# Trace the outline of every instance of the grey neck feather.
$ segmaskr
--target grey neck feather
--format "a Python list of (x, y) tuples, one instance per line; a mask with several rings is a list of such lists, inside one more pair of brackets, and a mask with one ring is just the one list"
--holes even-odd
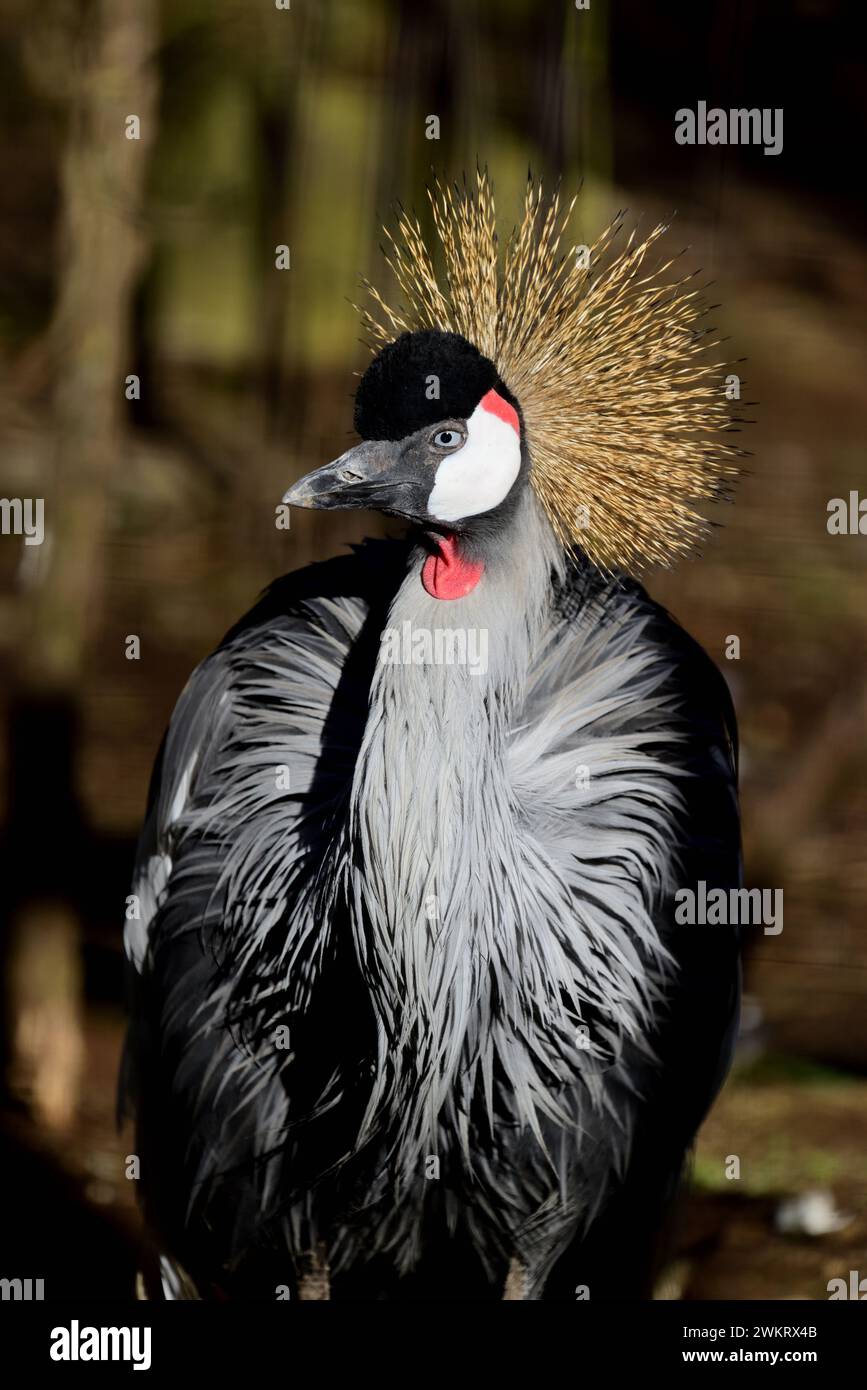
[[(480, 1085), (492, 1117), (498, 1076), (503, 1079), (515, 1122), (540, 1136), (540, 1116), (567, 1122), (552, 1094), (551, 1073), (568, 1084), (588, 1061), (575, 1037), (584, 1002), (598, 1005), (593, 957), (605, 932), (588, 929), (584, 946), (574, 944), (576, 913), (572, 885), (529, 831), (509, 760), (510, 737), (522, 712), (529, 669), (550, 631), (552, 576), (564, 563), (560, 548), (530, 488), (477, 588), (460, 601), (439, 601), (426, 593), (419, 579), (423, 553), (416, 554), (388, 615), (391, 629), (470, 629), (487, 634), (488, 669), (474, 675), (467, 665), (379, 664), (374, 680), (369, 717), (353, 783), (349, 824), (348, 887), (358, 954), (379, 1021), (379, 1062), (362, 1136), (390, 1117), (386, 1130), (401, 1136), (395, 1158), (399, 1177), (411, 1178), (449, 1130), (469, 1155), (467, 1117)], [(601, 993), (623, 1001), (624, 1028), (634, 1030), (643, 1011), (637, 986), (628, 1007), (625, 996), (632, 985), (596, 978)]]

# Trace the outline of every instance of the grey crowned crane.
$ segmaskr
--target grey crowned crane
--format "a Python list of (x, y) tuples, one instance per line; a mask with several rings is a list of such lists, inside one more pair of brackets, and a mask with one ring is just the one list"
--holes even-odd
[(141, 909), (125, 930), (133, 997), (122, 1089), (135, 1115), (144, 1209), (160, 1258), (164, 1296), (210, 1299), (625, 1299), (647, 1296), (686, 1155), (727, 1070), (738, 1014), (739, 954), (735, 928), (676, 925), (674, 892), (690, 885), (731, 889), (741, 882), (735, 720), (724, 681), (703, 651), (632, 577), (641, 563), (676, 560), (703, 531), (699, 501), (723, 493), (738, 470), (720, 362), (709, 360), (699, 295), (651, 259), (661, 228), (618, 249), (618, 221), (587, 255), (559, 249), (571, 214), (529, 182), (523, 220), (503, 249), (497, 243), (491, 185), (481, 173), (476, 187), (432, 190), (433, 216), (447, 271), (440, 280), (416, 218), (401, 213), (390, 255), (404, 303), (392, 310), (374, 288), (365, 321), (376, 354), (356, 390), (357, 445), (294, 485), (283, 500), (303, 508), (372, 508), (410, 523), (405, 541), (373, 541), (279, 580), (194, 673), (179, 700), (156, 765), (133, 889)]

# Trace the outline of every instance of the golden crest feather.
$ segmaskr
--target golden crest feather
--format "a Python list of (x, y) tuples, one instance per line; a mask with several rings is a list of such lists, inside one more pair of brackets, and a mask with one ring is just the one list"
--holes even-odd
[(435, 185), (428, 191), (443, 269), (439, 274), (417, 217), (401, 210), (386, 255), (404, 302), (391, 308), (375, 287), (364, 280), (370, 299), (362, 319), (375, 351), (403, 332), (432, 327), (461, 334), (491, 360), (520, 403), (525, 422), (533, 485), (562, 544), (579, 546), (601, 567), (637, 570), (647, 563), (669, 564), (696, 545), (709, 526), (695, 503), (724, 496), (738, 474), (741, 451), (720, 437), (735, 423), (722, 379), (726, 363), (709, 359), (717, 346), (701, 323), (706, 308), (698, 289), (668, 276), (675, 258), (653, 264), (650, 254), (667, 228), (659, 224), (640, 242), (634, 230), (618, 248), (624, 217), (616, 217), (585, 255), (577, 245), (562, 251), (576, 198), (563, 209), (558, 191), (544, 199), (540, 182), (528, 180), (522, 220), (500, 253), (492, 184), (486, 171), (478, 171), (475, 188)]

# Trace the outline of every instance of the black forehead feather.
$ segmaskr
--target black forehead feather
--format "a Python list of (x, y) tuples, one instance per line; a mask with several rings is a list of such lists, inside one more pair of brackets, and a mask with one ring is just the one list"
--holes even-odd
[[(460, 335), (436, 330), (426, 330), (401, 335), (378, 354), (362, 377), (356, 393), (354, 424), (362, 439), (400, 440), (424, 426), (449, 418), (468, 418), (487, 391), (494, 388), (513, 405), (518, 405), (500, 379), (492, 362)], [(438, 382), (438, 398), (432, 389), (432, 378)]]

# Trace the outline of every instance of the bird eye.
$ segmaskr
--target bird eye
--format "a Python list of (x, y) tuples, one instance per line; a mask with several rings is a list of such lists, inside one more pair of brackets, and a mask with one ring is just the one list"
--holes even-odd
[(434, 445), (443, 448), (453, 448), (459, 445), (463, 442), (463, 436), (458, 430), (446, 429), (437, 432), (433, 438)]

